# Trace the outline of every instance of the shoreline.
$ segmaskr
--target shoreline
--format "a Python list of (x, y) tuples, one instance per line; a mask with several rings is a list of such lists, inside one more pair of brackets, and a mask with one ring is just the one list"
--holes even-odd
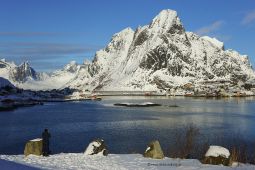
[(187, 98), (194, 97), (209, 98), (227, 98), (236, 97), (234, 98), (239, 97), (255, 97), (255, 95), (238, 96), (194, 96), (178, 95), (159, 95), (161, 94), (155, 95), (138, 95), (140, 94), (136, 95), (102, 95), (98, 94), (97, 96), (116, 96), (120, 97), (124, 96), (122, 97), (134, 96), (149, 97), (155, 97), (153, 96), (158, 97), (156, 96), (163, 97), (189, 97)]
[[(204, 99), (233, 99), (244, 98), (242, 99), (249, 98), (254, 98), (255, 96), (255, 95), (243, 96), (193, 96), (177, 95), (173, 96), (159, 95), (115, 95), (95, 95), (99, 97), (93, 98), (89, 98), (69, 99), (41, 99), (33, 100), (32, 104), (30, 99), (26, 100), (17, 99), (19, 100), (10, 99), (17, 103), (11, 104), (4, 104), (0, 105), (0, 112), (5, 112), (13, 111), (20, 108), (27, 107), (31, 107), (39, 105), (44, 105), (44, 103), (57, 103), (72, 102), (91, 101), (95, 101), (95, 102), (103, 100), (103, 97), (138, 97), (151, 98), (156, 97), (173, 98), (177, 97), (190, 98), (199, 99), (197, 98)], [(9, 100), (8, 98), (5, 99)]]

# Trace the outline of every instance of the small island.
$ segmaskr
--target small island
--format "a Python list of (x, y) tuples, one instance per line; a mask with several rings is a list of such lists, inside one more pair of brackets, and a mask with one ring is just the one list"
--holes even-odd
[(161, 106), (161, 104), (158, 104), (149, 102), (145, 102), (143, 103), (118, 103), (114, 104), (114, 106), (118, 106), (129, 107), (150, 107)]

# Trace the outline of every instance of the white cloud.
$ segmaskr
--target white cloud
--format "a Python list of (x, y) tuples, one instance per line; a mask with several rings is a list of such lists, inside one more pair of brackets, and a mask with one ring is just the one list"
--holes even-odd
[(207, 35), (219, 29), (224, 23), (224, 21), (220, 20), (218, 21), (216, 21), (210, 25), (206, 26), (201, 28), (194, 32), (197, 32), (195, 33), (202, 36), (203, 35)]
[(243, 19), (241, 23), (241, 24), (246, 25), (252, 23), (254, 20), (255, 22), (255, 10), (253, 11), (252, 11), (246, 14), (246, 15)]

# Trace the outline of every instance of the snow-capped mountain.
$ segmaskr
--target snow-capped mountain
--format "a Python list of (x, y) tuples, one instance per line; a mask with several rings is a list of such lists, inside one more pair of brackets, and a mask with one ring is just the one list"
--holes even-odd
[(0, 77), (7, 79), (11, 82), (17, 87), (26, 89), (39, 90), (58, 89), (64, 87), (71, 80), (76, 76), (79, 71), (81, 66), (76, 63), (77, 62), (72, 61), (68, 64), (61, 70), (58, 70), (51, 73), (40, 73), (36, 72), (32, 67), (31, 68), (28, 62), (25, 62), (18, 66), (14, 63), (12, 62), (8, 62), (3, 59), (1, 60), (0, 61)]
[[(82, 76), (83, 76), (87, 73), (83, 71), (85, 67), (86, 69), (86, 65), (85, 64), (79, 65), (74, 61), (71, 61), (70, 63), (65, 66), (64, 67), (63, 69), (54, 71), (55, 72), (49, 73), (44, 73), (43, 79), (42, 77), (41, 80), (37, 81), (28, 81), (24, 83), (19, 85), (19, 87), (26, 89), (41, 90), (60, 89), (67, 87), (71, 87), (76, 88), (76, 86), (74, 84), (75, 81), (80, 80), (79, 82), (82, 82)], [(77, 77), (78, 73), (80, 75), (79, 78)]]
[(37, 74), (35, 70), (32, 68), (30, 66), (28, 62), (25, 62), (18, 66), (13, 63), (6, 62), (5, 59), (1, 59), (3, 60), (0, 60), (0, 67), (1, 73), (0, 71), (0, 76), (10, 80), (11, 81), (21, 83), (23, 83), (29, 80), (39, 80), (40, 78), (40, 74)]
[(78, 68), (76, 72), (76, 73), (73, 78), (69, 80), (70, 81), (63, 86), (64, 87), (68, 87), (74, 89), (87, 90), (91, 90), (92, 87), (91, 87), (90, 83), (92, 79), (92, 74), (90, 70), (91, 62), (87, 60), (85, 60), (83, 64), (79, 65), (78, 64)]
[[(222, 80), (236, 82), (240, 81), (245, 82), (249, 80), (254, 79), (255, 75), (251, 65), (246, 55), (241, 55), (234, 50), (224, 50), (224, 44), (216, 39), (205, 36), (201, 37), (191, 32), (186, 32), (178, 16), (176, 11), (170, 10), (164, 10), (154, 18), (150, 24), (138, 28), (134, 31), (130, 28), (125, 29), (113, 36), (111, 42), (103, 49), (97, 52), (95, 58), (92, 63), (89, 70), (93, 77), (90, 83), (94, 89), (103, 90), (157, 90), (161, 89), (163, 90), (174, 87), (182, 86), (188, 83), (196, 84), (197, 82), (212, 80), (210, 81)], [(82, 82), (79, 86), (86, 86)]]
[(142, 27), (138, 27), (135, 31), (130, 28), (125, 29), (113, 36), (109, 44), (103, 49), (97, 51), (92, 62), (85, 62), (79, 65), (75, 62), (71, 62), (62, 69), (49, 74), (37, 73), (26, 63), (16, 67), (13, 63), (5, 64), (2, 60), (0, 64), (0, 76), (8, 79), (19, 87), (35, 89), (48, 89), (69, 87), (81, 90), (130, 91), (166, 91), (174, 88), (175, 90), (182, 89), (184, 85), (189, 84), (196, 87), (202, 86), (206, 83), (212, 84), (216, 82), (229, 82), (231, 88), (239, 88), (247, 82), (254, 84), (255, 74), (249, 61), (248, 56), (240, 54), (233, 50), (225, 50), (223, 43), (216, 39), (205, 36), (201, 37), (191, 32), (186, 32), (176, 11), (170, 10), (163, 10), (154, 18), (150, 24)]
[(90, 64), (86, 61), (82, 64), (78, 64), (74, 61), (71, 61), (70, 63), (66, 65), (63, 69), (52, 72), (54, 73), (49, 73), (47, 77), (40, 81), (36, 81), (32, 82), (33, 86), (32, 87), (30, 82), (26, 84), (26, 88), (31, 87), (29, 88), (37, 89), (38, 85), (41, 89), (62, 89), (66, 87), (69, 87), (75, 89), (79, 89), (83, 88), (78, 85), (81, 84), (86, 84), (91, 77), (89, 73), (88, 68)]

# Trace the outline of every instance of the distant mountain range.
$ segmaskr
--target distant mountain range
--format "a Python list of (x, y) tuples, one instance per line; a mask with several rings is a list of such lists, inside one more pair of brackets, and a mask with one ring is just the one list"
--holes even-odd
[(93, 61), (78, 65), (76, 62), (71, 62), (62, 69), (51, 73), (38, 73), (25, 62), (19, 66), (2, 60), (0, 62), (0, 76), (7, 79), (17, 86), (26, 89), (57, 89), (67, 87), (83, 90), (126, 91), (166, 91), (170, 89), (183, 89), (185, 85), (189, 84), (195, 88), (199, 88), (207, 82), (213, 84), (217, 82), (228, 82), (232, 88), (236, 88), (240, 90), (244, 84), (255, 84), (255, 73), (246, 55), (242, 55), (233, 50), (224, 50), (224, 44), (216, 39), (205, 36), (201, 37), (191, 32), (186, 32), (176, 11), (170, 10), (163, 10), (154, 18), (150, 24), (142, 27), (138, 27), (135, 31), (130, 28), (125, 29), (113, 36), (109, 44), (103, 49), (97, 51)]
[(32, 67), (31, 68), (28, 62), (25, 62), (18, 66), (12, 62), (7, 62), (3, 59), (1, 60), (0, 61), (0, 77), (7, 79), (11, 82), (16, 86), (20, 88), (36, 90), (45, 90), (58, 89), (65, 88), (69, 82), (71, 82), (75, 80), (77, 75), (81, 73), (84, 69), (87, 70), (86, 65), (88, 64), (79, 65), (74, 61), (73, 61), (66, 65), (63, 69), (55, 71), (51, 73), (40, 73), (36, 72)]

